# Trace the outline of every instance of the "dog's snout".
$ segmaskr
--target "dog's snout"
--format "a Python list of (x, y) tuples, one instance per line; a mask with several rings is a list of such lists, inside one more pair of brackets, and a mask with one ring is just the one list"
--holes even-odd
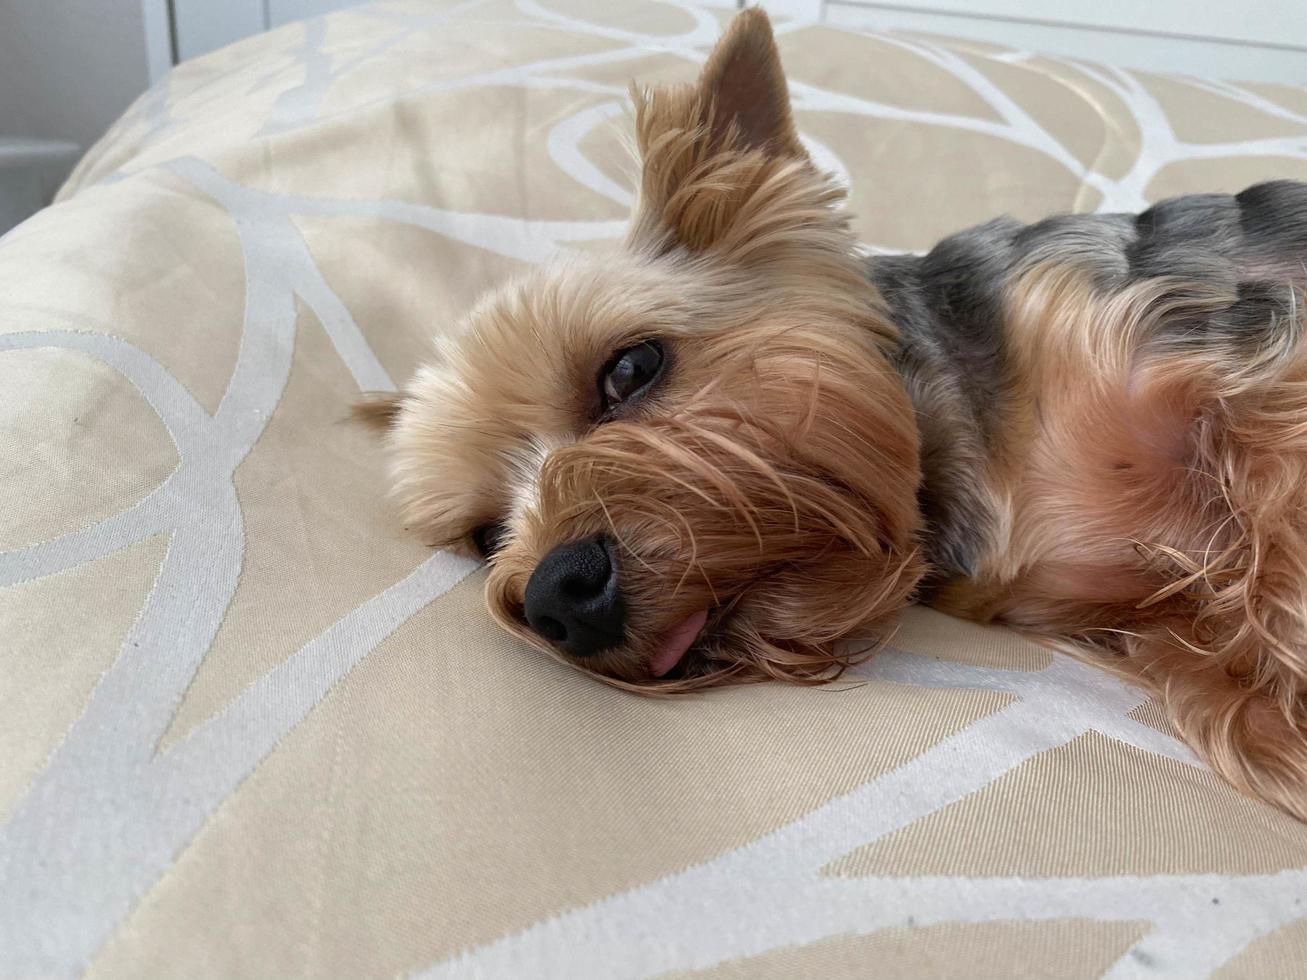
[(619, 644), (624, 637), (625, 611), (619, 587), (617, 562), (613, 558), (611, 543), (604, 535), (555, 546), (536, 567), (525, 589), (525, 612), (528, 622), (537, 633), (574, 657), (588, 657)]

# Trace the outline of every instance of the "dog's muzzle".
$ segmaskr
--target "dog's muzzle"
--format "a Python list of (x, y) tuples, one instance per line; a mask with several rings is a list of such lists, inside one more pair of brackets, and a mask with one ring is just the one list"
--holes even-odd
[(619, 586), (618, 564), (614, 559), (611, 541), (604, 534), (557, 546), (540, 561), (529, 579), (524, 596), (525, 616), (533, 630), (571, 656), (582, 659), (596, 655), (621, 643), (625, 635), (625, 609)]

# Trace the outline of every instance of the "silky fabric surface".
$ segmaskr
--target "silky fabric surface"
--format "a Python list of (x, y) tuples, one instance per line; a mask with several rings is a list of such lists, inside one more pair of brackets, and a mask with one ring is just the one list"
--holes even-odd
[[(483, 570), (410, 537), (385, 501), (384, 464), (373, 435), (344, 421), (352, 398), (402, 383), (482, 290), (562, 250), (599, 248), (621, 237), (632, 196), (627, 84), (691, 79), (731, 13), (728, 4), (473, 1), (369, 6), (286, 27), (180, 66), (132, 107), (76, 169), (58, 202), (0, 240), (0, 976), (712, 976), (1307, 976), (1307, 827), (1236, 793), (1198, 764), (1139, 690), (1012, 634), (913, 609), (886, 652), (831, 689), (763, 685), (649, 702), (598, 684), (503, 636), (482, 609)], [(801, 133), (819, 164), (847, 180), (858, 235), (870, 250), (907, 251), (1004, 212), (1027, 222), (1059, 211), (1137, 210), (1162, 197), (1307, 176), (1307, 89), (1163, 77), (931, 38), (848, 33), (776, 18)]]

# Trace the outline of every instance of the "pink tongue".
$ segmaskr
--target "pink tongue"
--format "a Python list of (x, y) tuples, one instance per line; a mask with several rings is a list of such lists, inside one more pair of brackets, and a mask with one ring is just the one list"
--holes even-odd
[(655, 677), (661, 677), (677, 665), (705, 625), (708, 613), (706, 609), (693, 614), (670, 631), (650, 660), (650, 669)]

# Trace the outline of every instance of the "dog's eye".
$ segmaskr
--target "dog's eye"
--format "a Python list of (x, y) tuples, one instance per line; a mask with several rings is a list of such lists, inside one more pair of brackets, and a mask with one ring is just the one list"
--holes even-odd
[(483, 559), (489, 559), (499, 550), (506, 534), (506, 529), (504, 525), (496, 523), (480, 525), (471, 532), (471, 537), (474, 548), (479, 556)]
[(608, 411), (618, 404), (627, 403), (640, 396), (659, 375), (664, 363), (663, 347), (655, 340), (647, 340), (619, 352), (605, 368), (601, 378), (601, 388), (604, 411)]

